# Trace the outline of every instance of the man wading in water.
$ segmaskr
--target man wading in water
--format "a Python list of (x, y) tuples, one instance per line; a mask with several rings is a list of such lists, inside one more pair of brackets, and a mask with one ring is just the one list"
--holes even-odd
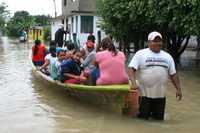
[[(177, 100), (181, 100), (182, 96), (182, 94), (179, 80), (178, 76), (176, 72), (174, 61), (170, 54), (162, 50), (161, 51), (162, 41), (162, 36), (160, 33), (156, 32), (151, 32), (148, 36), (148, 48), (136, 52), (129, 65), (129, 75), (131, 82), (131, 86), (129, 86), (133, 89), (139, 89), (141, 97), (141, 101), (140, 104), (138, 117), (140, 118), (149, 119), (150, 117), (157, 120), (162, 120), (164, 119), (164, 115), (166, 100), (165, 92), (166, 88), (166, 83), (168, 79), (168, 75), (170, 77), (172, 82), (176, 89), (176, 96)], [(140, 83), (139, 88), (137, 85), (135, 81), (136, 73), (137, 70), (139, 73), (139, 81)]]

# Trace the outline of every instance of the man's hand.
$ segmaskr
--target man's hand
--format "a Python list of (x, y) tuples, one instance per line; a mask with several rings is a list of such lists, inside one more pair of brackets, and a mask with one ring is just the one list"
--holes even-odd
[(174, 75), (170, 75), (170, 77), (174, 86), (175, 86), (176, 90), (176, 97), (177, 101), (180, 101), (182, 98), (182, 94), (180, 84), (180, 82), (177, 74), (172, 74)]
[(180, 101), (182, 98), (182, 92), (179, 90), (177, 90), (176, 93), (176, 97), (177, 101)]

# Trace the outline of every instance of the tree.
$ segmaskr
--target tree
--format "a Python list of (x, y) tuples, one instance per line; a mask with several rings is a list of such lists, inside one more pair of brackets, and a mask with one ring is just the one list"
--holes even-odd
[(195, 7), (199, 6), (199, 1), (193, 0), (194, 1), (184, 0), (162, 0), (164, 1), (159, 1), (155, 4), (152, 4), (152, 8), (156, 9), (155, 14), (155, 22), (158, 26), (158, 29), (167, 37), (165, 38), (167, 45), (167, 49), (171, 55), (172, 55), (176, 62), (179, 62), (180, 55), (184, 52), (185, 48), (187, 47), (190, 36), (191, 35), (197, 35), (198, 33), (199, 32), (195, 29), (200, 26), (199, 25), (195, 19), (194, 21), (194, 17), (198, 15), (193, 13), (198, 9)]
[[(199, 12), (200, 8), (200, 4), (199, 0), (141, 0), (111, 0), (113, 1), (107, 0), (98, 0), (98, 11), (103, 20), (102, 26), (105, 31), (110, 34), (114, 36), (115, 39), (124, 41), (122, 40), (126, 40), (126, 44), (122, 45), (129, 45), (130, 42), (134, 42), (135, 52), (140, 48), (144, 47), (144, 43), (146, 39), (149, 32), (156, 30), (162, 33), (165, 41), (167, 45), (166, 48), (177, 62), (181, 54), (187, 46), (190, 35), (199, 35), (200, 21), (200, 14)], [(182, 46), (183, 41), (186, 40), (184, 45)]]
[(1, 3), (0, 6), (0, 31), (4, 32), (5, 30), (6, 18), (8, 17), (9, 13), (10, 12), (6, 9), (7, 7), (8, 6), (4, 3)]
[(51, 17), (50, 16), (42, 15), (36, 15), (31, 17), (35, 18), (34, 19), (36, 25), (41, 26), (45, 26), (50, 25), (50, 19)]
[(29, 15), (30, 14), (26, 11), (18, 11), (16, 12), (15, 12), (13, 17), (12, 17), (8, 23), (7, 27), (8, 29), (8, 35), (12, 36), (16, 36), (16, 37), (20, 35), (23, 30), (27, 31), (28, 33), (28, 29), (35, 23), (33, 17)]
[(153, 26), (152, 15), (152, 11), (150, 11), (147, 0), (142, 1), (138, 0), (125, 0), (127, 1), (121, 0), (111, 0), (113, 1), (107, 0), (99, 0), (98, 3), (98, 11), (103, 20), (102, 26), (105, 31), (110, 34), (117, 40), (118, 40), (123, 43), (124, 47), (125, 47), (131, 43), (129, 42), (134, 42), (136, 51), (140, 48), (138, 47), (143, 47), (143, 42), (144, 38), (148, 32), (155, 28), (154, 24)]

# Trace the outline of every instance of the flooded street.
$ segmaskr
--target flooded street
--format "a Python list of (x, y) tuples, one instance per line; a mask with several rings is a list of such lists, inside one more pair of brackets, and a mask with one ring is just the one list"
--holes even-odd
[(31, 70), (31, 64), (29, 59), (29, 55), (31, 47), (31, 44), (25, 43), (21, 43), (17, 40), (8, 39), (7, 37), (2, 37), (0, 40), (0, 133), (200, 133), (200, 127), (199, 125), (200, 121), (200, 69), (194, 68), (180, 70), (179, 74), (183, 91), (183, 100), (179, 102), (176, 101), (175, 96), (175, 90), (170, 82), (168, 86), (166, 112), (166, 120), (163, 122), (141, 120), (134, 118), (128, 118), (118, 114), (104, 110), (102, 110), (97, 107), (77, 101), (68, 97), (64, 90), (59, 89), (44, 82), (34, 77)]

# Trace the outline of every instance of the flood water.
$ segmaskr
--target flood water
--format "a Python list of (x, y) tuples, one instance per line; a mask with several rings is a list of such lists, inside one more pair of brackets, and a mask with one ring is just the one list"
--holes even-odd
[(175, 96), (175, 90), (170, 82), (168, 86), (166, 112), (166, 120), (162, 122), (149, 120), (151, 121), (140, 120), (136, 118), (130, 118), (104, 110), (99, 108), (67, 97), (64, 91), (48, 84), (34, 77), (31, 70), (31, 64), (29, 60), (29, 55), (31, 44), (23, 43), (19, 43), (18, 40), (9, 39), (3, 36), (0, 40), (0, 133), (76, 133), (200, 133), (200, 82), (200, 69), (196, 68), (183, 69), (179, 73), (183, 91), (183, 100), (179, 102), (176, 101)]

